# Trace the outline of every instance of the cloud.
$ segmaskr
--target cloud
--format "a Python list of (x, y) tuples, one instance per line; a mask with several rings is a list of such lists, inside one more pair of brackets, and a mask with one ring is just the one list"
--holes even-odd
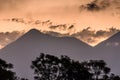
[(38, 20), (28, 20), (24, 18), (19, 18), (16, 17), (12, 18), (2, 19), (2, 21), (13, 22), (19, 23), (30, 24), (38, 25), (39, 24), (43, 25), (47, 25), (51, 26), (52, 24), (53, 23), (49, 20), (44, 21), (40, 20), (36, 19)]
[[(87, 43), (93, 46), (94, 46), (100, 42), (108, 38), (116, 33), (120, 31), (120, 30), (113, 27), (112, 27), (107, 30), (99, 30), (97, 31), (93, 30), (89, 27), (86, 28), (78, 32), (74, 33), (70, 34), (72, 33), (66, 32), (68, 33), (63, 33), (52, 31), (44, 31), (44, 33), (54, 36), (59, 37), (69, 36), (70, 37), (74, 37), (80, 40), (82, 40), (82, 41)], [(56, 27), (52, 28), (54, 29), (58, 28)]]
[(64, 31), (68, 31), (74, 29), (74, 25), (72, 24), (73, 25), (69, 24), (60, 24), (56, 25), (51, 25), (49, 28), (52, 30), (57, 30)]
[(20, 4), (24, 4), (27, 0), (0, 0), (0, 9), (1, 11), (6, 10), (10, 10), (8, 9), (12, 10), (16, 10), (22, 5)]
[[(56, 19), (60, 18), (61, 20), (62, 16), (65, 20), (66, 16), (68, 18), (73, 14), (79, 13), (78, 8), (78, 2), (81, 3), (81, 1), (77, 0), (0, 0), (0, 12), (1, 10), (0, 16), (5, 17), (14, 17), (12, 16), (16, 17), (20, 16), (28, 18), (40, 18), (44, 20), (51, 19), (55, 19), (55, 21), (57, 21)], [(9, 13), (9, 14), (7, 13), (8, 11)], [(69, 14), (70, 13), (72, 14)]]
[(109, 37), (116, 33), (120, 31), (120, 30), (112, 27), (111, 29), (110, 27), (108, 31), (100, 30), (96, 32), (95, 37)]
[(92, 31), (90, 27), (87, 28), (82, 30), (82, 31), (72, 34), (71, 36), (75, 37), (87, 43), (92, 45), (93, 44), (94, 45), (100, 42), (105, 39), (106, 39), (116, 33), (120, 31), (119, 29), (113, 28), (114, 27), (107, 29), (109, 30), (102, 30), (94, 31), (93, 29)]
[(105, 0), (101, 0), (100, 2), (97, 0), (95, 0), (85, 5), (81, 5), (80, 8), (82, 10), (86, 9), (88, 11), (97, 11), (104, 10), (110, 6), (110, 3)]
[(96, 41), (94, 40), (93, 37), (95, 33), (95, 31), (90, 30), (90, 27), (87, 28), (82, 30), (82, 31), (75, 33), (70, 36), (75, 37), (79, 39), (85, 41), (83, 42), (92, 43)]
[(20, 36), (24, 34), (24, 32), (12, 31), (14, 32), (4, 32), (6, 33), (0, 32), (0, 45), (4, 47), (5, 46), (19, 38)]
[(101, 11), (109, 9), (110, 11), (110, 9), (113, 10), (119, 9), (120, 5), (120, 0), (93, 0), (93, 1), (84, 5), (80, 5), (80, 10), (94, 11)]
[(67, 29), (67, 25), (65, 24), (60, 24), (58, 25), (53, 25), (48, 28), (53, 29), (57, 29), (66, 30)]

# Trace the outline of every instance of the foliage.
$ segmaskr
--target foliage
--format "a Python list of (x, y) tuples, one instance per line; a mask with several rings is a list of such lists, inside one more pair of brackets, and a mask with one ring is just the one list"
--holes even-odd
[(10, 63), (7, 63), (7, 62), (1, 59), (0, 60), (0, 80), (27, 80), (29, 79), (21, 78), (18, 77), (14, 74), (16, 73), (12, 71), (13, 67), (14, 66)]
[(1, 59), (0, 60), (0, 80), (14, 80), (15, 79), (15, 75), (14, 77), (15, 73), (10, 70), (13, 68), (13, 65), (9, 63), (8, 63), (5, 61)]
[(36, 75), (35, 78), (34, 76), (35, 80), (89, 80), (91, 79), (91, 75), (88, 71), (88, 69), (83, 67), (78, 61), (75, 61), (66, 56), (61, 56), (60, 58), (50, 55), (41, 53), (39, 57), (38, 57), (33, 61), (32, 62), (31, 68), (34, 69)]
[(110, 73), (111, 69), (108, 67), (107, 66), (106, 62), (102, 60), (93, 60), (85, 61), (80, 63), (79, 61), (75, 61), (66, 56), (64, 56), (58, 57), (42, 53), (41, 53), (39, 57), (38, 57), (33, 61), (32, 62), (31, 68), (33, 69), (35, 74), (34, 79), (37, 80), (120, 80), (120, 77), (114, 74)]
[(91, 61), (87, 61), (80, 63), (86, 68), (88, 68), (88, 70), (92, 75), (93, 73), (92, 80), (120, 80), (120, 77), (113, 74), (110, 74), (110, 70), (111, 70), (108, 66), (107, 68), (107, 64), (102, 60), (89, 60)]

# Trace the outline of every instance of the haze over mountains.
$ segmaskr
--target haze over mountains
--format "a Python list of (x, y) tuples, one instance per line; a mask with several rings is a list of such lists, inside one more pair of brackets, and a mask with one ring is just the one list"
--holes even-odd
[(20, 76), (27, 78), (28, 78), (31, 80), (33, 80), (33, 73), (31, 69), (30, 70), (31, 61), (35, 59), (39, 54), (43, 52), (44, 53), (55, 55), (55, 56), (66, 55), (72, 58), (73, 59), (82, 61), (86, 60), (95, 59), (102, 59), (106, 61), (111, 68), (114, 73), (116, 73), (120, 74), (119, 69), (120, 65), (119, 61), (120, 53), (119, 55), (120, 51), (120, 32), (114, 35), (110, 38), (101, 43), (94, 47), (92, 47), (85, 43), (75, 38), (71, 37), (54, 37), (47, 34), (44, 34), (35, 29), (32, 29), (17, 40), (14, 42), (8, 45), (1, 50), (0, 51), (0, 57), (8, 62), (13, 63), (15, 72), (17, 72), (17, 75)]

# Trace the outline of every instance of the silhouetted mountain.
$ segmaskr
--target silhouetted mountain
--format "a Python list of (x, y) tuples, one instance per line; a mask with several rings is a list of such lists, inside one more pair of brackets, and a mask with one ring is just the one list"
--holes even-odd
[(13, 63), (15, 71), (16, 71), (18, 76), (24, 77), (31, 78), (30, 80), (33, 80), (33, 73), (31, 69), (30, 68), (31, 61), (35, 59), (39, 54), (43, 52), (44, 53), (55, 55), (57, 56), (62, 55), (66, 55), (74, 59), (79, 60), (89, 60), (94, 55), (91, 53), (90, 52), (93, 47), (92, 47), (85, 43), (75, 38), (71, 37), (54, 37), (47, 34), (44, 34), (35, 29), (33, 29), (31, 30), (14, 42), (8, 45), (0, 51), (0, 57), (8, 62)]
[(120, 59), (120, 32), (117, 33), (106, 40), (102, 42), (96, 46), (94, 48), (94, 53), (98, 53), (98, 59), (101, 58), (107, 61), (107, 62), (115, 73), (120, 74), (119, 67), (120, 69), (120, 61), (119, 63)]

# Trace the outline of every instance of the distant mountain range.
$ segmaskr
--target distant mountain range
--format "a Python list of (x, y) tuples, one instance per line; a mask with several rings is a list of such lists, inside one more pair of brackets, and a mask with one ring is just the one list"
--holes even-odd
[(112, 69), (113, 72), (116, 73), (120, 74), (119, 68), (120, 66), (120, 61), (119, 63), (120, 57), (120, 32), (114, 35), (108, 39), (106, 40), (94, 47), (92, 47), (85, 43), (75, 38), (71, 37), (56, 37), (46, 34), (44, 34), (35, 29), (33, 29), (29, 31), (17, 40), (14, 42), (8, 45), (2, 49), (0, 51), (0, 57), (8, 62), (13, 63), (15, 72), (19, 75), (19, 76), (28, 78), (31, 80), (33, 80), (33, 74), (34, 74), (32, 70), (30, 69), (31, 61), (35, 59), (40, 53), (45, 53), (55, 55), (55, 56), (66, 55), (72, 58), (73, 59), (82, 61), (89, 60), (101, 59), (105, 60)]

